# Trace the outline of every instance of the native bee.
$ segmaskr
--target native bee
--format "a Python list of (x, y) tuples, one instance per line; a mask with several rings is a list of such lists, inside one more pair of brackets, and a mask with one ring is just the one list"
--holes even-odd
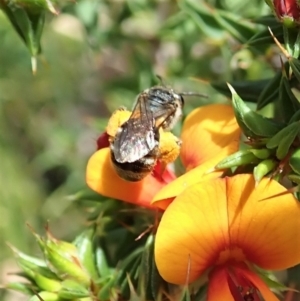
[(118, 130), (113, 140), (110, 145), (112, 162), (115, 169), (119, 176), (125, 180), (134, 182), (141, 180), (152, 171), (159, 157), (159, 142), (160, 136), (159, 129), (170, 130), (176, 123), (182, 114), (182, 110), (184, 103), (182, 95), (174, 92), (174, 90), (163, 86), (155, 86), (145, 90), (138, 95), (136, 101), (134, 108), (130, 117)]

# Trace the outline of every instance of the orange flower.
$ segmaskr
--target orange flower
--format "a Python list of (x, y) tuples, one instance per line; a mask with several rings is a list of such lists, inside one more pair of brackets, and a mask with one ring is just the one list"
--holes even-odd
[[(110, 158), (110, 151), (108, 147), (104, 147), (92, 155), (87, 165), (86, 180), (89, 187), (100, 194), (109, 197), (121, 200), (150, 208), (160, 207), (161, 209), (165, 209), (171, 201), (176, 196), (187, 187), (206, 178), (217, 177), (223, 173), (220, 171), (205, 175), (208, 170), (212, 168), (225, 157), (237, 150), (240, 132), (230, 105), (218, 105), (210, 105), (196, 109), (185, 120), (182, 133), (182, 139), (181, 158), (183, 163), (189, 171), (176, 179), (175, 175), (167, 168), (161, 176), (160, 166), (155, 167), (154, 172), (139, 182), (127, 182), (120, 178), (116, 173), (112, 165)], [(104, 134), (98, 142), (99, 146), (106, 146)], [(156, 202), (155, 207), (151, 206), (151, 202), (154, 197)], [(108, 127), (108, 132), (111, 132), (111, 127)]]
[(181, 159), (187, 170), (197, 167), (199, 165), (204, 163), (217, 156), (223, 157), (224, 158), (238, 150), (239, 144), (240, 129), (236, 122), (232, 107), (227, 105), (214, 104), (199, 108), (191, 112), (186, 118), (183, 126), (181, 138), (184, 142), (181, 149)]
[(162, 277), (170, 283), (181, 284), (193, 282), (203, 275), (208, 275), (209, 280), (207, 301), (223, 301), (242, 300), (260, 300), (258, 296), (258, 290), (265, 300), (278, 300), (254, 271), (252, 266), (256, 265), (264, 269), (278, 270), (285, 269), (300, 263), (300, 204), (290, 193), (282, 194), (287, 190), (274, 180), (264, 179), (255, 188), (255, 182), (252, 175), (243, 174), (228, 178), (221, 178), (209, 180), (194, 185), (183, 191), (166, 210), (158, 227), (155, 246), (155, 258), (158, 269)]

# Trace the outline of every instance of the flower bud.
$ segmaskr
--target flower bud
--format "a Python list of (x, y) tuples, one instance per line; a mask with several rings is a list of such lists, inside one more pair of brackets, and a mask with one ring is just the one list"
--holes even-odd
[(38, 295), (34, 295), (28, 300), (31, 301), (41, 301), (39, 300), (48, 301), (58, 301), (60, 300), (58, 295), (55, 293), (44, 291), (40, 292), (39, 291)]
[(68, 278), (78, 280), (83, 284), (87, 286), (90, 284), (90, 278), (87, 272), (83, 266), (81, 262), (78, 254), (78, 250), (75, 245), (67, 242), (56, 239), (51, 233), (46, 226), (47, 238), (43, 238), (37, 234), (33, 232), (45, 256), (46, 261), (51, 268), (53, 272), (57, 274), (60, 278), (64, 279)]
[(77, 251), (74, 251), (75, 246), (67, 243), (58, 243), (48, 239), (44, 252), (47, 260), (60, 276), (64, 278), (64, 274), (68, 278), (75, 279), (79, 281), (83, 284), (88, 286), (90, 282), (90, 278), (86, 271), (82, 265), (78, 256)]
[(299, 1), (295, 0), (273, 0), (273, 9), (275, 14), (280, 21), (287, 27), (293, 27), (299, 25), (300, 25), (300, 12)]

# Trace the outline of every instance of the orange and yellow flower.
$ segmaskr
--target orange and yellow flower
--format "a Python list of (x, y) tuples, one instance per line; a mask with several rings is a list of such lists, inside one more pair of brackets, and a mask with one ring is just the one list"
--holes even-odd
[(209, 281), (208, 288), (207, 300), (212, 301), (260, 300), (259, 293), (266, 301), (279, 300), (255, 272), (255, 266), (272, 270), (285, 269), (300, 263), (300, 204), (291, 193), (287, 193), (286, 189), (274, 180), (264, 178), (256, 187), (253, 175), (243, 174), (228, 178), (220, 178), (208, 180), (191, 186), (176, 197), (164, 213), (157, 230), (155, 246), (155, 259), (160, 274), (166, 281), (176, 284), (183, 284), (190, 283), (204, 276), (208, 276)]
[[(224, 158), (238, 149), (240, 130), (235, 120), (232, 107), (228, 105), (215, 104), (202, 107), (195, 110), (187, 117), (184, 123), (181, 139), (182, 138), (181, 159), (188, 172), (178, 178), (167, 168), (161, 176), (159, 165), (154, 170), (154, 172), (141, 181), (137, 182), (128, 182), (120, 178), (115, 171), (111, 163), (109, 146), (105, 141), (105, 135), (101, 137), (97, 143), (101, 146), (105, 146), (92, 155), (87, 165), (86, 180), (89, 187), (100, 194), (109, 197), (121, 200), (145, 207), (152, 208), (151, 202), (155, 196), (155, 201), (161, 200), (155, 204), (164, 210), (175, 197), (189, 186), (205, 179), (215, 178), (221, 175), (223, 171), (218, 171), (208, 174), (205, 173)], [(112, 130), (108, 127), (108, 131)]]

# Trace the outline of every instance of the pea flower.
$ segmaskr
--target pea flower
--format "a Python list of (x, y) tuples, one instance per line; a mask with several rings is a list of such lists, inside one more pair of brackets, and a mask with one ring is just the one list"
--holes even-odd
[[(92, 155), (87, 164), (86, 179), (87, 185), (93, 190), (102, 195), (112, 198), (132, 203), (140, 206), (155, 209), (157, 206), (164, 210), (177, 194), (178, 194), (189, 186), (204, 179), (219, 177), (223, 171), (217, 171), (206, 175), (207, 170), (211, 169), (221, 160), (238, 149), (240, 130), (235, 120), (232, 107), (228, 105), (215, 104), (206, 106), (196, 109), (188, 115), (184, 123), (181, 137), (182, 143), (180, 155), (182, 162), (185, 167), (187, 172), (177, 178), (172, 170), (167, 168), (161, 174), (161, 162), (159, 161), (153, 172), (139, 182), (129, 182), (124, 180), (118, 176), (113, 167), (111, 162), (109, 144), (107, 140), (116, 130), (121, 124), (120, 122), (110, 122), (105, 132), (98, 140), (98, 151)], [(171, 133), (166, 132), (162, 132), (160, 144), (165, 143), (164, 149), (171, 149), (168, 138)], [(161, 200), (155, 207), (150, 204), (154, 197)], [(130, 115), (124, 117), (123, 123), (127, 119)], [(171, 156), (174, 162), (175, 158)]]
[(169, 206), (164, 213), (157, 230), (155, 246), (155, 260), (160, 274), (166, 281), (176, 284), (183, 284), (190, 283), (203, 277), (208, 277), (208, 284), (207, 301), (229, 301), (246, 300), (261, 301), (260, 296), (267, 301), (279, 301), (255, 271), (255, 266), (265, 269), (274, 270), (285, 269), (300, 263), (300, 204), (291, 193), (287, 193), (286, 189), (274, 180), (264, 178), (255, 188), (255, 179), (249, 174), (242, 174), (231, 177), (212, 179), (192, 185), (181, 193)]

